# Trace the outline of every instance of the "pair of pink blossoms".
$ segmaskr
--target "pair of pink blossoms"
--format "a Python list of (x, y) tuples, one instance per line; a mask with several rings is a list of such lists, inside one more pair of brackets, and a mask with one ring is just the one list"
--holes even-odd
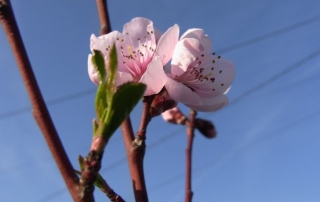
[[(153, 28), (153, 21), (143, 18), (135, 18), (123, 26), (123, 32), (114, 31), (106, 35), (98, 37), (91, 35), (90, 44), (91, 51), (98, 50), (102, 52), (105, 60), (105, 64), (109, 64), (109, 51), (114, 43), (116, 47), (118, 63), (118, 69), (116, 81), (117, 86), (130, 81), (140, 82), (146, 84), (147, 88), (144, 95), (147, 96), (157, 94), (165, 87), (170, 97), (176, 102), (180, 102), (193, 109), (199, 111), (215, 111), (225, 106), (228, 102), (226, 94), (234, 78), (234, 65), (229, 61), (223, 59), (219, 56), (212, 54), (212, 45), (211, 41), (202, 29), (189, 29), (179, 38), (179, 26), (175, 25), (171, 27), (163, 34)], [(99, 84), (99, 76), (97, 71), (91, 61), (91, 53), (88, 60), (88, 70), (90, 78), (95, 84)], [(171, 65), (166, 64), (171, 60)]]

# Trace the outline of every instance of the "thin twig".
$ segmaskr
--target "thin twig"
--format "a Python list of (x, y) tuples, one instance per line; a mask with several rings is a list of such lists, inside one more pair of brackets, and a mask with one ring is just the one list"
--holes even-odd
[(190, 112), (190, 117), (188, 122), (187, 123), (187, 137), (188, 139), (186, 151), (186, 179), (185, 198), (185, 202), (191, 202), (192, 200), (193, 194), (191, 186), (191, 181), (192, 175), (191, 177), (192, 171), (192, 151), (194, 135), (195, 125), (194, 120), (195, 122), (196, 111), (195, 111), (191, 109)]
[(111, 28), (110, 20), (108, 11), (107, 2), (106, 0), (96, 0), (97, 5), (98, 9), (99, 16), (100, 22), (100, 35), (104, 35), (110, 33), (112, 29)]
[(0, 0), (0, 19), (16, 60), (26, 88), (32, 104), (33, 108), (33, 113), (36, 120), (41, 130), (51, 152), (63, 177), (65, 181), (70, 193), (75, 201), (81, 201), (79, 197), (78, 190), (78, 178), (74, 171), (61, 142), (47, 108), (39, 88), (26, 52), (15, 18), (12, 10), (11, 5), (9, 0)]
[(125, 202), (125, 200), (120, 196), (116, 193), (114, 191), (107, 183), (103, 178), (102, 182), (101, 186), (103, 186), (99, 189), (104, 193), (105, 193), (110, 200), (110, 201), (115, 202)]
[(136, 137), (137, 139), (139, 135), (140, 137), (140, 139), (146, 139), (146, 129), (151, 119), (152, 118), (150, 114), (150, 110), (151, 104), (153, 100), (156, 97), (153, 95), (149, 96), (145, 96), (143, 99), (143, 110), (140, 125), (139, 130)]

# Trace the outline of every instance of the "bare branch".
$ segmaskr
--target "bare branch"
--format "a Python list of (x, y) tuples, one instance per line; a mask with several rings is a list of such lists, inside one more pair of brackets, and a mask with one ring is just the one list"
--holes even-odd
[(110, 20), (108, 11), (107, 2), (106, 0), (96, 0), (97, 5), (98, 9), (99, 16), (100, 22), (100, 35), (104, 35), (110, 33), (112, 29), (111, 28)]
[(81, 201), (77, 190), (78, 184), (78, 178), (73, 169), (72, 165), (69, 160), (59, 137), (49, 113), (39, 88), (26, 52), (18, 27), (12, 10), (11, 5), (9, 0), (0, 0), (0, 20), (12, 49), (14, 56), (16, 60), (25, 85), (27, 91), (30, 98), (33, 109), (33, 113), (36, 120), (41, 130), (51, 152), (71, 194), (74, 201)]
[(192, 171), (192, 151), (194, 135), (195, 125), (195, 121), (196, 111), (195, 111), (191, 109), (190, 112), (190, 117), (188, 122), (187, 123), (187, 135), (188, 139), (186, 153), (186, 179), (185, 198), (185, 202), (190, 202), (192, 201), (193, 193), (191, 187), (191, 183), (192, 175), (191, 177)]

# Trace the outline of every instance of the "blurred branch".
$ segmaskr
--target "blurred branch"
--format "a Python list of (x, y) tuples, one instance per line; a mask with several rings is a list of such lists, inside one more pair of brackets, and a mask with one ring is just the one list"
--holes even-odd
[(185, 202), (190, 202), (192, 201), (193, 193), (191, 187), (192, 161), (192, 151), (194, 135), (195, 125), (195, 117), (197, 113), (194, 110), (190, 109), (190, 117), (188, 122), (187, 123), (187, 139), (188, 137), (186, 152), (186, 178), (185, 197)]
[(111, 31), (111, 27), (109, 15), (108, 10), (107, 4), (107, 0), (96, 0), (97, 5), (98, 9), (100, 24), (100, 35), (104, 35), (110, 33)]
[(10, 44), (24, 82), (33, 107), (33, 114), (41, 130), (51, 152), (64, 179), (71, 195), (74, 201), (82, 201), (79, 196), (78, 187), (78, 178), (74, 171), (65, 151), (54, 125), (47, 108), (41, 93), (35, 77), (29, 60), (16, 22), (9, 0), (0, 0), (0, 20), (6, 35)]

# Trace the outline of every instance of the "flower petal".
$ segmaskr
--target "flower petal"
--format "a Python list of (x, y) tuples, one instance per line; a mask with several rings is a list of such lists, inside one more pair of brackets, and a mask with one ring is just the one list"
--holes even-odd
[(148, 19), (139, 17), (138, 18), (134, 18), (129, 22), (125, 24), (123, 28), (123, 32), (124, 40), (132, 43), (133, 49), (136, 49), (140, 47), (142, 41), (143, 44), (144, 42), (143, 40), (147, 39), (150, 40), (154, 45), (156, 43), (154, 33), (153, 22)]
[(156, 50), (156, 54), (160, 56), (162, 60), (162, 64), (165, 65), (172, 57), (174, 50), (175, 45), (178, 43), (179, 35), (179, 27), (176, 23), (175, 25), (167, 30), (161, 37), (158, 42)]
[(92, 54), (89, 54), (88, 59), (88, 73), (91, 80), (91, 81), (97, 85), (98, 85), (100, 81), (99, 77), (99, 73), (98, 72), (94, 66), (92, 62)]
[(184, 73), (197, 58), (200, 52), (204, 50), (203, 46), (201, 44), (198, 40), (189, 38), (187, 38), (179, 41), (176, 46), (175, 49), (172, 59), (171, 63), (172, 65), (171, 71), (173, 75), (179, 76)]
[(214, 89), (217, 92), (223, 93), (227, 91), (233, 81), (235, 76), (235, 72), (233, 63), (227, 60), (225, 60), (216, 56), (212, 56), (212, 60), (216, 61), (212, 64), (214, 69), (213, 72), (213, 76), (215, 79), (211, 86), (213, 90)]
[(119, 86), (125, 83), (132, 81), (133, 79), (131, 74), (124, 72), (119, 72), (118, 70), (117, 75), (116, 84), (114, 85)]
[(144, 95), (146, 96), (159, 93), (161, 89), (162, 89), (166, 82), (167, 77), (164, 72), (162, 65), (162, 63), (160, 57), (156, 57), (154, 61), (150, 62), (145, 72), (142, 76), (140, 80), (140, 82), (146, 84), (147, 86), (147, 88)]
[(212, 111), (216, 111), (220, 109), (228, 103), (228, 99), (224, 94), (220, 94), (220, 95), (213, 98), (207, 99), (202, 99), (201, 101), (202, 103), (198, 105), (188, 104), (185, 105), (197, 111), (207, 112)]
[(189, 88), (183, 84), (176, 81), (168, 77), (167, 76), (167, 81), (165, 85), (165, 87), (167, 90), (171, 98), (176, 101), (185, 104), (200, 105), (201, 103), (200, 97), (196, 94)]
[(204, 30), (203, 29), (193, 28), (188, 30), (182, 35), (180, 39), (189, 38), (191, 38), (198, 39), (203, 46), (205, 50), (211, 51), (212, 49), (212, 43), (210, 39), (207, 35), (204, 34)]
[(121, 36), (121, 32), (120, 34), (118, 31), (114, 31), (108, 34), (97, 37), (93, 34), (91, 35), (90, 42), (90, 47), (91, 51), (95, 50), (99, 50), (100, 51), (108, 58), (109, 58), (109, 51), (113, 44), (115, 44), (117, 38)]

